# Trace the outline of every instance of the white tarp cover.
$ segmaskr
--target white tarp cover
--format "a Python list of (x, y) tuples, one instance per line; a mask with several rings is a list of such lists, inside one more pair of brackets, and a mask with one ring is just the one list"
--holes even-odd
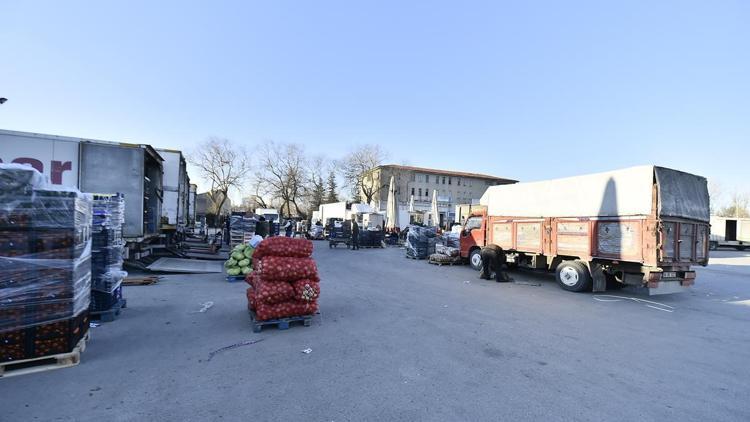
[(502, 185), (489, 187), (481, 198), (480, 203), (487, 206), (489, 215), (515, 217), (585, 217), (608, 216), (639, 216), (651, 214), (653, 183), (657, 181), (658, 190), (659, 216), (683, 217), (704, 221), (709, 221), (709, 204), (706, 178), (674, 170), (649, 165), (593, 174), (536, 182)]
[(646, 215), (651, 214), (652, 196), (652, 189), (654, 177), (654, 166), (640, 166), (613, 171), (544, 181), (494, 186), (489, 187), (480, 200), (480, 204), (488, 206), (488, 215), (515, 217), (580, 217)]

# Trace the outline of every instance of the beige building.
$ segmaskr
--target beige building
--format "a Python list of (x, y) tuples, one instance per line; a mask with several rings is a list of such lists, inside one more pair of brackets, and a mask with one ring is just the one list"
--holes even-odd
[(477, 202), (489, 186), (516, 183), (516, 180), (475, 173), (452, 171), (397, 165), (383, 165), (375, 168), (364, 181), (360, 191), (360, 200), (365, 203), (371, 197), (370, 205), (380, 210), (385, 210), (388, 196), (388, 189), (391, 175), (395, 175), (397, 201), (400, 209), (407, 209), (412, 194), (414, 198), (414, 207), (416, 211), (430, 211), (433, 191), (437, 189), (438, 203), (438, 209), (441, 215), (441, 223), (455, 221), (455, 205)]

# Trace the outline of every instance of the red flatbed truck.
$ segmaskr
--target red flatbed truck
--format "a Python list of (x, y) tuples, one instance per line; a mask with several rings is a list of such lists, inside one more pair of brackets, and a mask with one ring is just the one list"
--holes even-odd
[(706, 178), (658, 166), (640, 166), (611, 172), (537, 182), (489, 187), (479, 202), (488, 209), (473, 213), (465, 222), (460, 239), (460, 253), (476, 270), (481, 267), (480, 248), (494, 243), (506, 250), (508, 263), (512, 266), (555, 271), (559, 287), (571, 291), (605, 291), (608, 283), (647, 287), (651, 295), (683, 291), (694, 283), (696, 275), (691, 266), (708, 264), (709, 204)]

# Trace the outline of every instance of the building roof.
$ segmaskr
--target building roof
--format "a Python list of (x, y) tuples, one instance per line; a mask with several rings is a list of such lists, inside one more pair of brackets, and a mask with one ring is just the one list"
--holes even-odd
[(499, 177), (483, 174), (466, 172), (435, 169), (401, 165), (391, 164), (377, 166), (377, 168), (384, 168), (386, 167), (427, 173), (441, 175), (463, 177), (482, 179), (497, 181), (503, 181), (509, 183), (515, 183), (519, 181), (517, 180)]

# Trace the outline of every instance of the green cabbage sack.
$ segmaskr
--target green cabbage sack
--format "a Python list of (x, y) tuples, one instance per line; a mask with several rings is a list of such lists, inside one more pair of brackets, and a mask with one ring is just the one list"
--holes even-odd
[(242, 252), (246, 247), (246, 245), (241, 243), (234, 247), (233, 251)]
[(240, 268), (236, 267), (234, 268), (230, 268), (227, 270), (227, 274), (230, 276), (235, 276), (240, 274), (241, 270)]
[(243, 251), (243, 255), (247, 258), (249, 259), (252, 258), (254, 252), (254, 248), (247, 246)]
[(236, 266), (237, 262), (238, 261), (230, 257), (230, 259), (226, 261), (224, 265), (226, 269), (227, 268), (228, 268)]
[(250, 274), (253, 270), (251, 267), (247, 266), (242, 268), (241, 271), (243, 275), (246, 275)]
[(246, 267), (250, 265), (250, 260), (248, 259), (243, 259), (239, 261), (237, 265), (242, 268), (242, 267)]
[(235, 259), (236, 261), (240, 261), (244, 259), (244, 254), (243, 256), (242, 252), (236, 251), (231, 254), (231, 258)]

